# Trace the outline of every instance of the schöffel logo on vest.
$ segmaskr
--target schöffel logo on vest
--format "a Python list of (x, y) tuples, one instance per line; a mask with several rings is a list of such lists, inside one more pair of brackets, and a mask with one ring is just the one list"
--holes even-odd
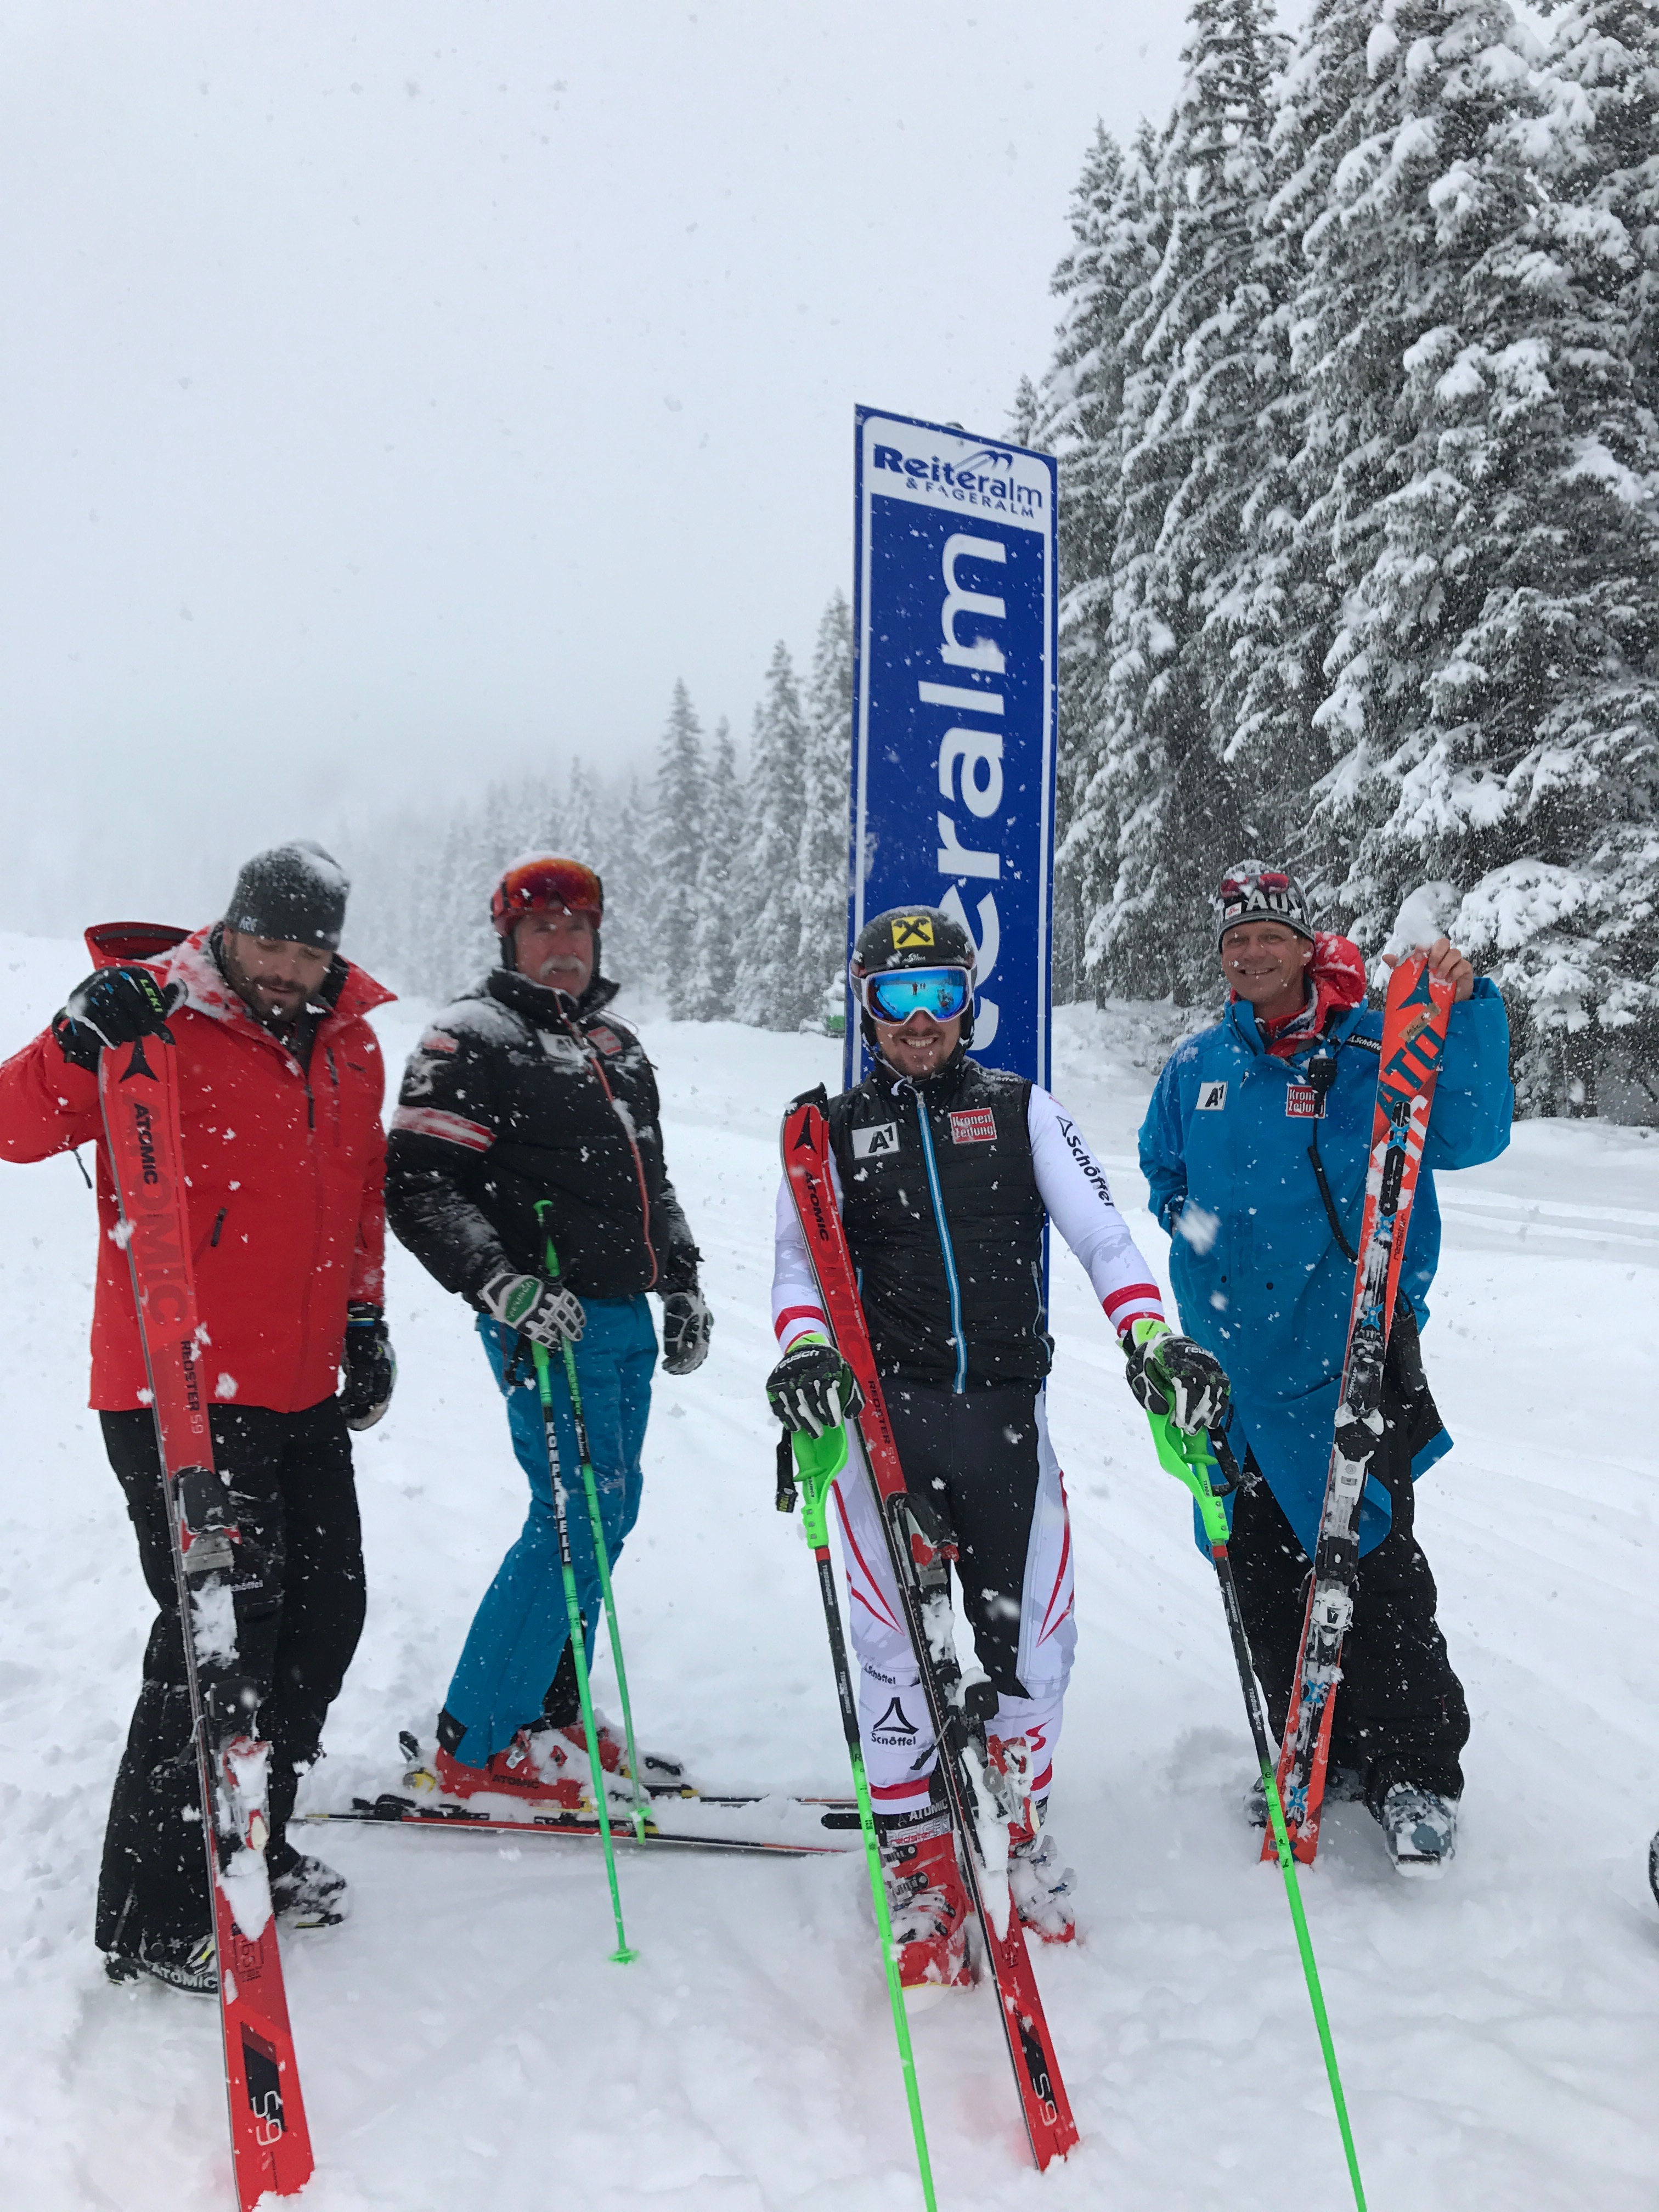
[(882, 1742), (908, 1742), (915, 1740), (920, 1731), (905, 1713), (898, 1697), (895, 1694), (885, 1711), (874, 1723), (871, 1729), (872, 1740)]
[(1323, 1104), (1321, 1094), (1311, 1086), (1291, 1084), (1287, 1090), (1285, 1112), (1289, 1118), (1323, 1118)]
[(587, 1033), (590, 1039), (603, 1053), (611, 1056), (623, 1050), (623, 1041), (610, 1028), (601, 1025), (589, 1029)]
[(994, 1142), (997, 1135), (994, 1109), (986, 1106), (969, 1109), (951, 1111), (949, 1117), (952, 1140), (955, 1144)]
[(1205, 1083), (1201, 1085), (1196, 1103), (1196, 1111), (1219, 1111), (1224, 1109), (1228, 1085), (1226, 1080)]
[(899, 1128), (896, 1122), (889, 1121), (856, 1129), (852, 1132), (852, 1148), (854, 1159), (863, 1159), (897, 1152), (900, 1146)]

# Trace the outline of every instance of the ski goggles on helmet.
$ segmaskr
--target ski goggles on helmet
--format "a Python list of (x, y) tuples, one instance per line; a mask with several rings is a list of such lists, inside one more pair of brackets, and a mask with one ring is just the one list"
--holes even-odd
[(1313, 936), (1305, 896), (1297, 880), (1285, 871), (1265, 867), (1259, 860), (1247, 860), (1237, 864), (1223, 877), (1216, 894), (1219, 937), (1238, 922), (1248, 920), (1277, 921), (1305, 937)]
[(885, 970), (860, 979), (860, 1002), (872, 1018), (899, 1024), (919, 1012), (943, 1023), (965, 1012), (971, 1000), (970, 977), (965, 968), (944, 966)]
[(596, 872), (578, 861), (543, 854), (517, 863), (508, 869), (491, 896), (491, 920), (497, 933), (505, 935), (523, 914), (558, 908), (588, 914), (597, 922), (603, 915), (602, 881)]

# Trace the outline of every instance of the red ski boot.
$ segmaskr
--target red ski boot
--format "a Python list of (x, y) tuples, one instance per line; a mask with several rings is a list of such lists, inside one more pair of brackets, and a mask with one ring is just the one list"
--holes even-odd
[(969, 1909), (957, 1861), (955, 1840), (948, 1816), (938, 1813), (919, 1825), (890, 1829), (882, 1838), (882, 1856), (894, 1938), (907, 2010), (924, 2010), (951, 1987), (968, 1986), (973, 1980), (966, 1951)]
[(558, 1729), (520, 1729), (506, 1748), (493, 1754), (484, 1767), (465, 1765), (439, 1745), (433, 1765), (440, 1790), (448, 1796), (464, 1798), (486, 1794), (509, 1795), (538, 1808), (574, 1813), (593, 1810), (585, 1749), (579, 1760)]

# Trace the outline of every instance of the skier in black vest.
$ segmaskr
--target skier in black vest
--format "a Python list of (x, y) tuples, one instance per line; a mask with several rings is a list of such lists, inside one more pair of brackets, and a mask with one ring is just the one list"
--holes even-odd
[[(532, 1497), (526, 1522), (479, 1606), (438, 1718), (437, 1781), (447, 1795), (507, 1794), (558, 1811), (581, 1808), (587, 1775), (544, 1430), (530, 1346), (551, 1354), (554, 1419), (569, 1510), (568, 1533), (590, 1662), (600, 1612), (600, 1585), (562, 1355), (572, 1341), (609, 1561), (613, 1565), (641, 1507), (641, 1456), (659, 1347), (645, 1291), (662, 1297), (665, 1370), (684, 1376), (703, 1363), (713, 1323), (697, 1280), (698, 1251), (665, 1170), (655, 1074), (635, 1030), (610, 1010), (618, 987), (599, 974), (603, 887), (592, 869), (563, 857), (538, 854), (510, 866), (491, 899), (501, 963), (427, 1030), (406, 1068), (387, 1149), (386, 1206), (392, 1230), (443, 1286), (470, 1304)], [(623, 1741), (601, 1727), (605, 1770), (625, 1771)], [(538, 1201), (548, 1203), (559, 1279), (552, 1280)]]
[[(966, 929), (942, 910), (916, 908), (878, 915), (859, 934), (851, 969), (866, 1040), (880, 1057), (868, 1079), (829, 1102), (833, 1176), (907, 1484), (944, 1511), (958, 1544), (958, 1576), (980, 1663), (1000, 1693), (988, 1746), (1024, 1809), (1010, 1824), (1010, 1884), (1023, 1922), (1049, 1942), (1073, 1936), (1072, 1875), (1042, 1825), (1074, 1643), (1072, 1546), (1062, 1480), (1045, 1427), (1043, 1383), (1052, 1359), (1042, 1283), (1042, 1226), (1049, 1219), (1083, 1265), (1125, 1349), (1136, 1397), (1191, 1430), (1223, 1419), (1228, 1385), (1218, 1361), (1164, 1322), (1159, 1291), (1076, 1124), (1047, 1091), (969, 1060), (975, 951)], [(837, 1485), (864, 1750), (883, 1839), (903, 1985), (912, 1993), (967, 1981), (967, 1906), (948, 1818), (933, 1781), (936, 1750), (869, 1483), (861, 1472)], [(833, 1347), (787, 1188), (778, 1203), (773, 1320), (783, 1356), (767, 1382), (772, 1408), (786, 1426), (818, 1433), (858, 1409), (858, 1386)]]

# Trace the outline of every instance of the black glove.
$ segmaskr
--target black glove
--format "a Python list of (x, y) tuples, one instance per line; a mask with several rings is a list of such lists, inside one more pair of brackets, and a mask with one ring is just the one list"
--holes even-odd
[(818, 1340), (803, 1339), (792, 1346), (768, 1376), (766, 1389), (773, 1413), (787, 1431), (806, 1431), (816, 1437), (856, 1415), (863, 1405), (862, 1395), (854, 1373), (834, 1346)]
[(339, 1395), (347, 1427), (357, 1432), (375, 1425), (386, 1412), (396, 1384), (397, 1364), (381, 1308), (355, 1300), (349, 1304), (343, 1354), (345, 1380)]
[(504, 1270), (488, 1280), (477, 1294), (483, 1309), (494, 1318), (548, 1350), (556, 1350), (564, 1340), (580, 1340), (585, 1330), (585, 1311), (574, 1292), (532, 1276)]
[(52, 1024), (52, 1034), (66, 1061), (95, 1074), (101, 1051), (152, 1035), (171, 1039), (166, 1017), (185, 995), (182, 985), (162, 986), (149, 970), (139, 967), (112, 967), (96, 970), (76, 988)]
[(1218, 1359), (1191, 1339), (1173, 1334), (1162, 1321), (1143, 1320), (1135, 1322), (1127, 1347), (1129, 1387), (1141, 1406), (1150, 1413), (1169, 1418), (1177, 1428), (1190, 1433), (1224, 1425), (1230, 1401), (1230, 1381)]
[(714, 1318), (700, 1291), (695, 1285), (689, 1290), (665, 1293), (663, 1307), (663, 1363), (665, 1372), (675, 1376), (688, 1374), (700, 1366), (707, 1357)]

